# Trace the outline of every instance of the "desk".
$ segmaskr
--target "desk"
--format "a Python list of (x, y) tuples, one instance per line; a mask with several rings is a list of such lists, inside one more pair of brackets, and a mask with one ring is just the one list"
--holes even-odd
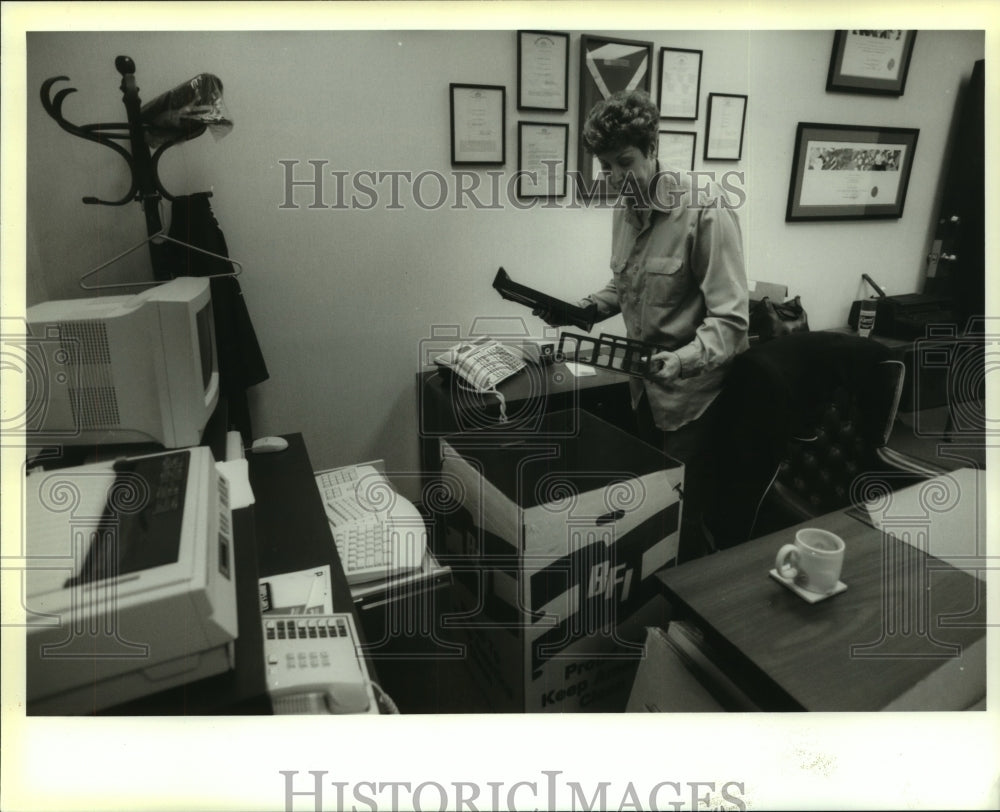
[(842, 575), (847, 591), (819, 603), (809, 604), (767, 575), (781, 545), (793, 539), (796, 528), (790, 528), (658, 574), (674, 610), (702, 633), (713, 660), (763, 710), (861, 711), (884, 710), (958, 710), (970, 707), (985, 695), (985, 590), (974, 577), (887, 535), (842, 511), (806, 523), (833, 531), (845, 540), (847, 550)]

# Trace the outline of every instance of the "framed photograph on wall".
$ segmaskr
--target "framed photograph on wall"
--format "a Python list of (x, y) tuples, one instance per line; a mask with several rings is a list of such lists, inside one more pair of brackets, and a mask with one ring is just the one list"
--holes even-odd
[(826, 90), (832, 91), (902, 96), (904, 91), (916, 34), (915, 30), (841, 30), (835, 32)]
[(697, 50), (661, 47), (659, 57), (660, 78), (658, 93), (658, 103), (661, 118), (671, 119), (697, 120), (699, 111), (700, 81), (703, 51)]
[(709, 93), (707, 105), (707, 119), (704, 152), (704, 160), (727, 160), (734, 161), (741, 160), (747, 103), (747, 95), (735, 94)]
[(505, 87), (499, 86), (450, 83), (450, 101), (451, 165), (503, 165), (505, 161)]
[(568, 70), (569, 34), (546, 31), (521, 31), (517, 32), (517, 61), (518, 67), (517, 106), (518, 110), (544, 110), (565, 112), (568, 108)]
[(566, 195), (567, 181), (567, 162), (569, 125), (564, 123), (523, 122), (518, 122), (518, 168), (517, 193), (520, 198), (561, 198)]
[(660, 130), (658, 134), (658, 156), (661, 168), (665, 169), (672, 168), (692, 171), (694, 167), (696, 144), (696, 132)]
[(578, 144), (578, 167), (581, 183), (581, 192), (589, 198), (604, 199), (607, 195), (603, 182), (599, 181), (600, 171), (596, 157), (591, 154), (583, 140), (583, 125), (592, 107), (598, 102), (621, 90), (641, 89), (650, 92), (650, 78), (653, 44), (649, 42), (582, 35), (580, 47), (580, 78)]
[(900, 218), (902, 214), (919, 131), (915, 129), (814, 123), (799, 123), (797, 129), (785, 221), (851, 220)]

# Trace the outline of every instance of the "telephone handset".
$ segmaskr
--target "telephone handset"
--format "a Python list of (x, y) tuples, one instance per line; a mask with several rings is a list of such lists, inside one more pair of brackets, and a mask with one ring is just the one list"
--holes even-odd
[(476, 341), (458, 344), (436, 358), (435, 363), (458, 374), (466, 383), (479, 393), (492, 392), (499, 383), (525, 368), (527, 362), (514, 350), (491, 339), (480, 339)]

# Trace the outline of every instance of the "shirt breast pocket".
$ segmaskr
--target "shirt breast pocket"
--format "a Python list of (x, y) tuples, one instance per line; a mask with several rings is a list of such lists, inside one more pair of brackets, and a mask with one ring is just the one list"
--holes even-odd
[(644, 262), (645, 276), (645, 294), (646, 304), (653, 307), (666, 308), (673, 306), (684, 294), (687, 283), (687, 276), (683, 271), (684, 263), (681, 257), (668, 256), (648, 258)]

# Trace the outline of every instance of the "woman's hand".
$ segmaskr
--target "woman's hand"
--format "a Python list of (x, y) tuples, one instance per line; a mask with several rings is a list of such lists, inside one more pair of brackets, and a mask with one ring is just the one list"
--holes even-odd
[(569, 322), (564, 321), (557, 316), (552, 310), (542, 307), (538, 307), (532, 310), (532, 315), (539, 317), (550, 327), (557, 327), (567, 326)]
[(647, 377), (664, 383), (672, 381), (678, 378), (681, 372), (681, 363), (679, 358), (674, 352), (666, 351), (661, 351), (650, 356), (650, 365), (651, 371)]

